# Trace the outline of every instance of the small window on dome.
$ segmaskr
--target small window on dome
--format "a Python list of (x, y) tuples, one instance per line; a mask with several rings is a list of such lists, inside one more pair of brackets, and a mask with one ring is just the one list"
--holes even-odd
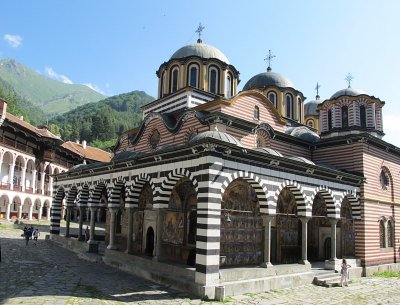
[(289, 94), (287, 94), (286, 97), (286, 116), (289, 118), (293, 119), (293, 97)]
[(332, 128), (332, 111), (330, 110), (329, 109), (327, 113), (328, 121), (328, 130), (331, 130)]
[(268, 98), (274, 106), (276, 108), (277, 108), (276, 93), (274, 92), (269, 92), (268, 94)]
[(342, 112), (342, 128), (347, 128), (349, 126), (348, 113), (348, 107), (346, 106), (342, 106), (341, 110)]
[(216, 94), (218, 94), (219, 88), (219, 76), (218, 69), (215, 67), (210, 67), (209, 72), (209, 92)]
[(189, 86), (195, 87), (198, 88), (199, 86), (198, 82), (199, 78), (199, 70), (198, 65), (194, 64), (193, 64), (189, 66), (189, 75), (188, 82)]
[(260, 118), (260, 113), (259, 108), (260, 107), (256, 106), (254, 108), (254, 119), (259, 120)]
[(362, 128), (366, 128), (366, 109), (364, 105), (361, 105), (359, 109), (360, 111), (360, 127)]
[(166, 89), (166, 75), (165, 70), (162, 75), (161, 86), (161, 97), (165, 96), (167, 90)]
[(308, 120), (307, 122), (307, 126), (313, 128), (314, 128), (314, 121), (312, 120)]
[(176, 92), (178, 89), (179, 73), (179, 69), (178, 67), (174, 67), (172, 70), (171, 75), (171, 93)]
[(232, 96), (233, 88), (232, 77), (230, 73), (228, 73), (226, 81), (226, 97), (228, 98)]

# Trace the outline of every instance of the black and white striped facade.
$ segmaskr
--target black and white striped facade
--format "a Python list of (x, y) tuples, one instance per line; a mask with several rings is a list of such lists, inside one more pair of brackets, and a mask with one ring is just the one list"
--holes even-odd
[(361, 177), (359, 176), (306, 163), (249, 149), (244, 149), (235, 145), (210, 138), (204, 138), (197, 142), (176, 147), (170, 151), (157, 152), (138, 157), (99, 164), (99, 166), (61, 174), (56, 177), (54, 185), (53, 207), (51, 215), (51, 234), (59, 234), (62, 204), (71, 205), (75, 203), (80, 207), (99, 206), (102, 189), (107, 188), (108, 208), (120, 207), (121, 190), (125, 190), (125, 208), (137, 209), (139, 197), (145, 184), (149, 182), (153, 195), (153, 210), (166, 209), (174, 186), (184, 176), (190, 181), (197, 194), (196, 270), (195, 283), (206, 286), (213, 286), (219, 284), (221, 211), (221, 200), (225, 191), (231, 182), (239, 178), (246, 180), (255, 190), (260, 206), (260, 214), (275, 216), (279, 194), (284, 188), (289, 189), (294, 195), (297, 205), (298, 216), (311, 217), (314, 198), (318, 194), (323, 197), (327, 206), (327, 216), (332, 219), (339, 219), (342, 202), (346, 198), (351, 203), (353, 217), (356, 221), (362, 218), (359, 200)]

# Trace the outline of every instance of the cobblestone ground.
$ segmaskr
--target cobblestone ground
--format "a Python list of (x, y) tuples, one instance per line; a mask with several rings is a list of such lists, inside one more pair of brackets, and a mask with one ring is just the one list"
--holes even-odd
[[(42, 235), (36, 246), (31, 241), (27, 247), (21, 235), (22, 231), (12, 225), (0, 222), (0, 241), (1, 247), (0, 278), (0, 304), (42, 304), (47, 305), (56, 304), (154, 304), (222, 304), (217, 302), (207, 302), (164, 286), (150, 282), (135, 276), (98, 263), (93, 263), (81, 260), (73, 253), (44, 240), (46, 225), (41, 227)], [(400, 304), (400, 279), (364, 278), (354, 282), (348, 287), (326, 288), (309, 285), (297, 288), (280, 290), (257, 294), (249, 294), (226, 298), (224, 304), (372, 304)]]

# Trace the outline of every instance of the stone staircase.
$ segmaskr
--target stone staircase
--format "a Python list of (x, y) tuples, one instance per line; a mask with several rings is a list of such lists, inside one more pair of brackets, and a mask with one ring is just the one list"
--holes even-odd
[(317, 273), (315, 275), (313, 282), (313, 284), (320, 286), (327, 287), (338, 287), (340, 284), (341, 275), (335, 271), (333, 270), (325, 270)]

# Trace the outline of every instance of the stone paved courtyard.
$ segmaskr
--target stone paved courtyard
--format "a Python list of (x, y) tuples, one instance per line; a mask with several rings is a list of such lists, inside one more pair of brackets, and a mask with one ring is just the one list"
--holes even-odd
[[(223, 304), (219, 302), (206, 302), (182, 292), (142, 279), (138, 277), (112, 268), (99, 263), (93, 263), (80, 259), (73, 253), (44, 240), (48, 225), (41, 226), (42, 234), (36, 246), (31, 241), (27, 247), (21, 235), (21, 230), (8, 223), (0, 222), (1, 261), (0, 266), (0, 304), (60, 304), (198, 304)], [(364, 278), (354, 282), (348, 287), (325, 288), (309, 285), (297, 288), (274, 291), (258, 294), (249, 294), (226, 298), (224, 304), (400, 304), (400, 279)]]

